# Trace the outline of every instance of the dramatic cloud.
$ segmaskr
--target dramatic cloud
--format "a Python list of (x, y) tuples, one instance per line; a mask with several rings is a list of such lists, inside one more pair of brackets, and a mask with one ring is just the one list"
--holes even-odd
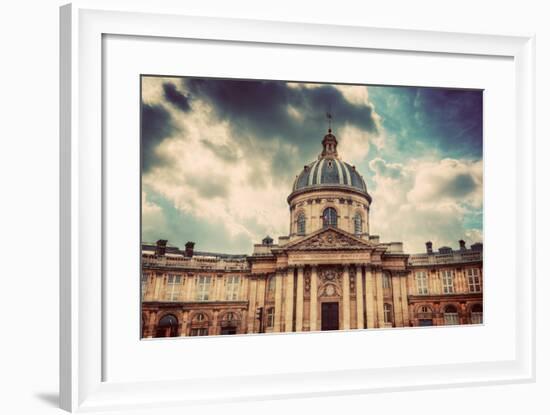
[(157, 146), (166, 138), (173, 134), (175, 128), (170, 114), (165, 108), (159, 105), (154, 105), (142, 104), (142, 109), (141, 113), (142, 121), (141, 133), (142, 155), (142, 166), (143, 172), (147, 172), (153, 165), (163, 163), (157, 152)]
[(328, 127), (325, 114), (329, 109), (333, 115), (332, 127), (339, 141), (338, 151), (343, 160), (355, 165), (364, 176), (374, 200), (371, 210), (371, 233), (380, 233), (382, 241), (401, 240), (409, 251), (421, 250), (425, 241), (431, 239), (436, 244), (450, 244), (461, 238), (471, 242), (481, 240), (482, 232), (481, 93), (474, 91), (446, 91), (433, 89), (290, 83), (275, 81), (251, 81), (184, 78), (142, 77), (143, 239), (149, 241), (162, 238), (181, 246), (188, 240), (194, 240), (199, 250), (233, 253), (250, 253), (253, 245), (268, 233), (275, 238), (288, 234), (288, 207), (286, 200), (294, 180), (305, 164), (315, 160), (321, 149), (321, 141)]

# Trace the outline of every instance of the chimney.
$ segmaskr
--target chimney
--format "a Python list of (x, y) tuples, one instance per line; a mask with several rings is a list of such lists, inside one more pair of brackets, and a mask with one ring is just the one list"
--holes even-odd
[(194, 247), (195, 243), (190, 241), (188, 241), (185, 245), (185, 256), (188, 257), (193, 257), (194, 251)]
[(164, 240), (160, 239), (162, 240), (157, 240), (156, 244), (156, 248), (155, 252), (156, 256), (164, 256), (166, 252), (166, 250), (167, 240)]
[(433, 252), (433, 246), (431, 241), (427, 241), (429, 242), (426, 242), (426, 251), (428, 254), (432, 254)]
[(465, 241), (463, 240), (459, 240), (459, 244), (460, 248), (461, 251), (465, 251), (466, 249)]

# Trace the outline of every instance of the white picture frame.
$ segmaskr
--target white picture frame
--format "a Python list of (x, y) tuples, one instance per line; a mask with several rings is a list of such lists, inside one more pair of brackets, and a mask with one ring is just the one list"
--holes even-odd
[[(113, 4), (107, 5), (84, 1), (61, 7), (61, 283), (60, 350), (61, 374), (60, 397), (61, 407), (69, 411), (86, 410), (123, 410), (143, 407), (158, 408), (201, 402), (223, 402), (277, 398), (307, 397), (448, 386), (490, 384), (533, 381), (535, 376), (534, 323), (534, 110), (534, 37), (418, 31), (414, 30), (340, 26), (197, 17), (174, 14), (156, 14), (153, 6), (148, 10), (135, 6)], [(103, 243), (105, 201), (103, 197), (105, 183), (104, 166), (102, 62), (104, 54), (102, 42), (106, 35), (115, 35), (212, 41), (249, 42), (295, 46), (309, 46), (500, 57), (513, 59), (515, 75), (515, 126), (516, 154), (517, 170), (513, 173), (516, 182), (515, 215), (512, 221), (515, 226), (516, 291), (515, 358), (505, 361), (450, 364), (443, 366), (401, 367), (385, 367), (367, 370), (335, 370), (312, 373), (285, 373), (243, 376), (234, 379), (216, 377), (131, 383), (104, 381), (105, 366), (103, 332), (109, 314), (104, 309), (104, 260), (106, 253)]]

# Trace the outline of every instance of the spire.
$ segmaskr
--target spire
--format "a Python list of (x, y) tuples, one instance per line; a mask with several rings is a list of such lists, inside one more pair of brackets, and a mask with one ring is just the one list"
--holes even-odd
[(329, 112), (327, 112), (326, 115), (328, 122), (328, 133), (324, 137), (323, 142), (322, 140), (323, 150), (319, 158), (326, 157), (338, 157), (337, 146), (338, 142), (336, 138), (332, 133), (331, 122), (332, 124), (332, 114)]

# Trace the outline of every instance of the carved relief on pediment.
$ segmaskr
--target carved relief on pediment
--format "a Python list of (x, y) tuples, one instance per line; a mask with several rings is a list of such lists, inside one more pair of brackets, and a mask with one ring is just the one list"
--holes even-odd
[(297, 244), (294, 249), (304, 250), (315, 249), (328, 249), (351, 248), (362, 248), (366, 246), (350, 237), (334, 231), (326, 231), (312, 237), (303, 241), (303, 243)]

